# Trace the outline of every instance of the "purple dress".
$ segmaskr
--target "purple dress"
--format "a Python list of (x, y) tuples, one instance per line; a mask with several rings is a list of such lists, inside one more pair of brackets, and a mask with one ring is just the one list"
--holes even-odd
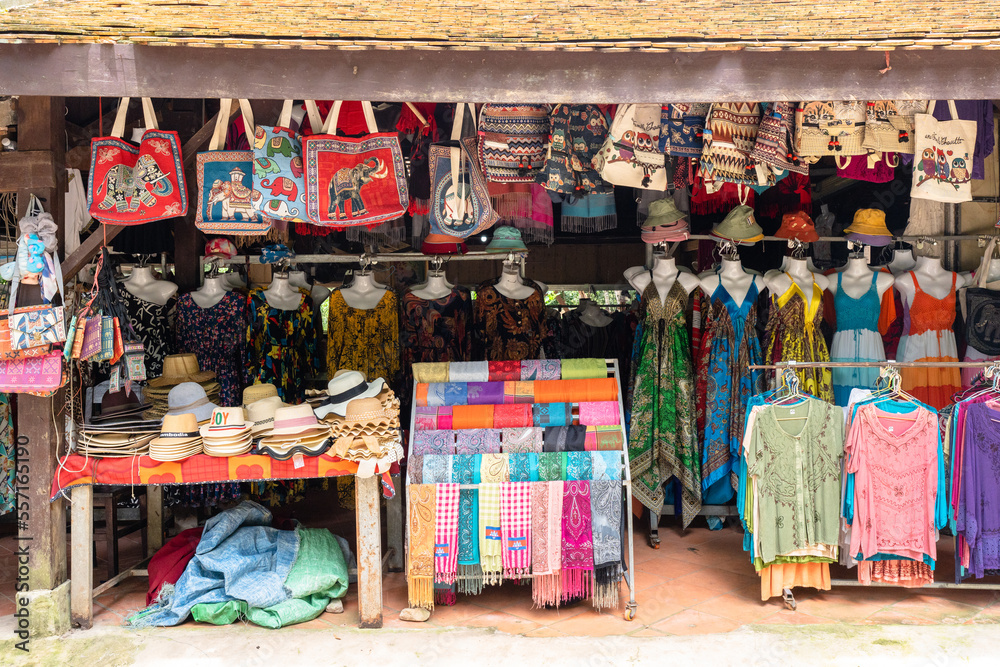
[(987, 402), (970, 404), (966, 410), (961, 486), (957, 518), (957, 529), (964, 535), (970, 550), (969, 571), (977, 578), (996, 573), (1000, 568), (1000, 411)]

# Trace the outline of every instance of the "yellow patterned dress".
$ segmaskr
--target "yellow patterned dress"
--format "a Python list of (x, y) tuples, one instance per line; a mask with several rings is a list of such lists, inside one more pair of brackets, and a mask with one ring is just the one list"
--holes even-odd
[(336, 290), (329, 298), (327, 365), (328, 377), (332, 378), (337, 371), (343, 369), (360, 371), (370, 382), (380, 377), (392, 385), (400, 368), (399, 329), (399, 317), (396, 295), (388, 289), (374, 309), (356, 309), (347, 304), (340, 290)]
[[(770, 311), (765, 334), (766, 347), (765, 356), (771, 364), (790, 361), (805, 362), (830, 362), (830, 354), (820, 328), (822, 317), (822, 300), (823, 290), (813, 281), (811, 298), (807, 301), (800, 287), (792, 280), (789, 288), (779, 296), (771, 295)], [(801, 391), (832, 403), (834, 399), (831, 370), (827, 367), (797, 370)]]

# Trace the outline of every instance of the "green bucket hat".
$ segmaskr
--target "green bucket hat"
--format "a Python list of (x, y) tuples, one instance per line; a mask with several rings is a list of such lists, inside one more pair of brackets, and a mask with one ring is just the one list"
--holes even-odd
[(751, 244), (763, 240), (763, 230), (756, 222), (753, 209), (745, 205), (739, 205), (727, 214), (723, 221), (718, 224), (710, 234), (714, 237), (736, 243), (746, 243)]
[(519, 230), (511, 226), (500, 226), (495, 229), (493, 237), (484, 251), (491, 253), (526, 252), (527, 250)]
[(677, 209), (676, 205), (671, 197), (656, 200), (649, 204), (648, 216), (642, 225), (643, 228), (648, 229), (672, 223), (685, 218), (685, 214)]

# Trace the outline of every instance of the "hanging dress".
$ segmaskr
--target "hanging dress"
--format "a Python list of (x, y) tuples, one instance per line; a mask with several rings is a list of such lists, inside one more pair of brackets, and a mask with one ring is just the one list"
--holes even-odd
[(410, 292), (405, 293), (402, 298), (401, 342), (402, 348), (402, 367), (405, 372), (403, 394), (407, 396), (412, 389), (412, 364), (419, 362), (450, 362), (471, 360), (471, 331), (472, 298), (469, 290), (463, 287), (454, 287), (449, 294), (437, 299), (423, 299)]
[[(828, 362), (831, 358), (820, 328), (822, 317), (822, 300), (823, 290), (813, 281), (812, 294), (808, 302), (798, 284), (789, 276), (792, 285), (780, 296), (772, 295), (769, 316), (765, 333), (766, 357), (770, 363), (780, 363), (789, 361), (806, 362)], [(825, 401), (833, 402), (833, 394), (830, 368), (803, 368), (797, 371), (802, 391)]]
[[(883, 341), (878, 328), (881, 307), (881, 303), (877, 288), (878, 273), (873, 273), (870, 287), (860, 298), (853, 298), (846, 293), (842, 285), (842, 273), (837, 276), (837, 290), (834, 296), (837, 325), (837, 330), (833, 337), (830, 356), (833, 362), (878, 362), (886, 360)], [(833, 367), (832, 374), (835, 403), (846, 408), (852, 388), (872, 388), (879, 374), (879, 367)]]
[(547, 335), (545, 302), (541, 290), (537, 288), (525, 299), (515, 299), (502, 294), (496, 287), (496, 280), (481, 284), (477, 289), (473, 309), (473, 328), (475, 336), (474, 359), (490, 361), (505, 361), (538, 359), (542, 344)]
[[(915, 288), (915, 294), (909, 308), (909, 329), (905, 345), (901, 344), (900, 360), (908, 362), (958, 362), (956, 338), (952, 329), (956, 314), (956, 290), (957, 274), (953, 274), (951, 290), (942, 298), (934, 298), (921, 289), (916, 272), (910, 272)], [(961, 374), (959, 368), (924, 368), (901, 368), (902, 388), (921, 401), (939, 410), (952, 403), (952, 396), (961, 389)]]
[(758, 289), (753, 281), (741, 305), (737, 305), (721, 280), (711, 296), (711, 305), (705, 317), (697, 377), (698, 405), (704, 419), (702, 460), (702, 499), (704, 504), (721, 504), (731, 500), (737, 483), (738, 461), (748, 401), (758, 388), (762, 375), (761, 371), (748, 369), (749, 365), (762, 363), (762, 353), (756, 330)]
[(183, 295), (177, 301), (177, 338), (179, 351), (193, 353), (197, 356), (201, 369), (215, 372), (216, 378), (220, 385), (220, 399), (223, 406), (240, 406), (245, 360), (247, 313), (247, 297), (236, 290), (226, 293), (218, 303), (209, 308), (201, 308), (188, 293)]
[(297, 403), (305, 399), (304, 390), (307, 377), (322, 371), (317, 352), (317, 323), (313, 316), (313, 305), (308, 291), (299, 290), (302, 296), (299, 307), (294, 310), (285, 310), (273, 307), (267, 302), (264, 288), (254, 288), (249, 295), (249, 321), (247, 329), (248, 355), (247, 372), (247, 384), (270, 383), (275, 385), (281, 398), (288, 403)]
[(328, 377), (332, 378), (337, 370), (359, 370), (369, 382), (381, 377), (394, 388), (400, 366), (399, 334), (400, 330), (396, 295), (390, 290), (386, 290), (376, 306), (370, 309), (359, 309), (349, 306), (344, 298), (341, 290), (337, 290), (329, 298), (327, 365)]
[(646, 507), (659, 513), (664, 503), (664, 484), (675, 476), (680, 484), (682, 524), (686, 528), (701, 509), (701, 467), (697, 452), (695, 437), (692, 364), (685, 312), (688, 294), (676, 280), (662, 303), (652, 278), (642, 294), (642, 333), (633, 389), (629, 454), (634, 496)]
[(162, 305), (144, 300), (132, 294), (121, 284), (118, 292), (124, 302), (127, 313), (137, 336), (144, 346), (146, 372), (147, 378), (161, 377), (163, 370), (163, 362), (166, 356), (173, 353), (173, 322), (177, 300), (171, 297), (166, 304)]

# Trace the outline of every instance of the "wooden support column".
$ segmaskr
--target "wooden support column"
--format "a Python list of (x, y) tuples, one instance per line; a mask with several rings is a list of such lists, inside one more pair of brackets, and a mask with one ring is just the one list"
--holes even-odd
[(147, 535), (148, 555), (154, 554), (163, 546), (163, 487), (150, 485), (146, 487), (147, 519)]
[[(53, 589), (67, 579), (65, 506), (62, 500), (49, 503), (50, 492), (63, 437), (64, 394), (61, 390), (54, 397), (42, 398), (24, 394), (18, 395), (15, 430), (21, 443), (27, 438), (29, 477), (30, 514), (26, 525), (19, 525), (19, 536), (24, 538), (29, 550), (29, 589), (34, 590)], [(65, 180), (64, 156), (65, 140), (64, 99), (60, 98), (21, 96), (18, 101), (18, 152), (28, 154), (19, 159), (30, 159), (31, 154), (46, 164), (37, 184), (25, 183), (18, 190), (18, 216), (23, 215), (31, 193), (43, 199), (44, 208), (51, 213), (58, 226), (60, 256), (62, 251)]]
[(70, 600), (71, 622), (78, 625), (83, 629), (88, 629), (92, 626), (93, 608), (93, 485), (81, 485), (72, 489), (71, 531), (73, 574), (70, 586)]
[(380, 483), (378, 475), (364, 478), (356, 477), (356, 524), (358, 575), (357, 585), (361, 628), (381, 628), (383, 624), (382, 611), (382, 568), (380, 510)]

